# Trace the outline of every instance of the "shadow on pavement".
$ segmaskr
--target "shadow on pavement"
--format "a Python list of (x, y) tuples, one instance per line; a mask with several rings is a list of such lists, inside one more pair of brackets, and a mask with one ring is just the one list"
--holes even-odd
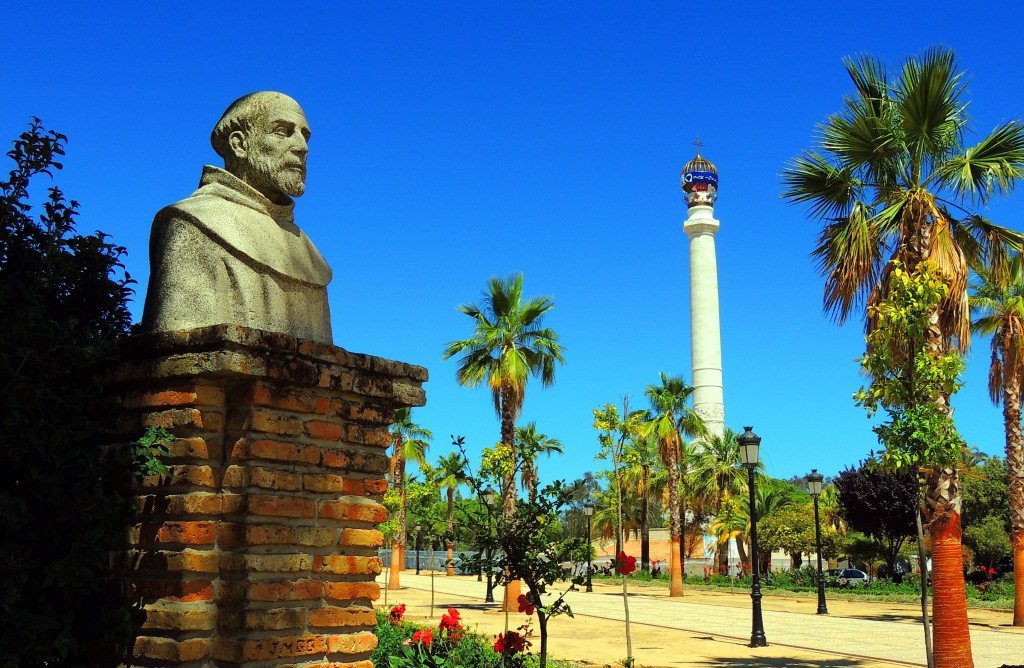
[(708, 659), (699, 663), (687, 664), (695, 666), (728, 666), (732, 668), (837, 668), (863, 666), (864, 662), (858, 659), (844, 659), (840, 658), (832, 659), (801, 660), (788, 657), (760, 657), (742, 658), (731, 657), (723, 658)]

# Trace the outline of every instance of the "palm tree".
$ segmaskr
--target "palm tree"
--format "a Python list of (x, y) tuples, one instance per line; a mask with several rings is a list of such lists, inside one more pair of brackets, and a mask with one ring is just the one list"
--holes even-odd
[(1014, 603), (1014, 626), (1024, 626), (1024, 440), (1021, 429), (1021, 395), (1024, 378), (1024, 274), (1021, 255), (1014, 255), (1001, 267), (978, 267), (969, 306), (976, 315), (971, 331), (991, 337), (991, 361), (989, 375), (989, 392), (993, 403), (1003, 405), (1006, 459), (1009, 476), (1009, 505), (1014, 556), (1016, 592)]
[[(539, 376), (544, 387), (554, 384), (555, 363), (564, 364), (563, 351), (556, 331), (542, 327), (543, 318), (554, 306), (553, 297), (535, 297), (524, 302), (522, 295), (522, 273), (502, 279), (493, 277), (489, 280), (480, 305), (463, 303), (457, 309), (474, 320), (474, 331), (471, 338), (449, 342), (441, 357), (445, 360), (460, 354), (455, 377), (460, 384), (472, 388), (485, 384), (491, 391), (495, 410), (501, 422), (501, 444), (515, 457), (515, 421), (522, 411), (527, 380), (531, 376)], [(516, 462), (512, 462), (511, 472), (502, 484), (503, 511), (507, 519), (514, 513)], [(506, 586), (504, 608), (511, 611), (519, 595), (519, 581), (514, 581)]]
[(467, 480), (465, 469), (468, 462), (461, 453), (454, 451), (440, 458), (436, 470), (438, 474), (437, 483), (446, 490), (447, 510), (446, 541), (447, 552), (446, 571), (446, 576), (454, 576), (454, 520), (455, 494), (456, 488)]
[(516, 441), (518, 446), (516, 452), (521, 462), (520, 479), (524, 489), (531, 500), (535, 499), (538, 476), (536, 461), (538, 455), (543, 454), (550, 456), (554, 454), (564, 454), (565, 450), (563, 444), (559, 440), (537, 432), (536, 421), (531, 421), (524, 427), (515, 427)]
[(432, 438), (432, 433), (413, 422), (411, 418), (411, 407), (395, 409), (395, 419), (390, 428), (393, 447), (390, 465), (390, 476), (392, 484), (399, 496), (399, 503), (397, 527), (392, 538), (391, 571), (387, 589), (394, 590), (400, 589), (400, 571), (404, 569), (406, 543), (407, 539), (406, 522), (406, 498), (405, 473), (406, 461), (410, 459), (420, 464), (426, 464), (426, 452), (429, 447), (428, 440)]
[[(844, 540), (847, 535), (847, 528), (839, 500), (838, 488), (832, 483), (823, 487), (819, 499), (819, 510), (822, 523), (836, 531)], [(838, 558), (829, 558), (829, 568), (836, 568), (838, 564)]]
[[(910, 274), (924, 261), (933, 261), (950, 286), (947, 297), (937, 306), (927, 340), (936, 354), (969, 346), (970, 322), (967, 301), (968, 263), (977, 262), (987, 248), (997, 256), (1002, 243), (1021, 248), (1022, 235), (994, 225), (966, 209), (971, 202), (986, 202), (992, 195), (1007, 192), (1024, 172), (1024, 125), (1017, 121), (1004, 123), (971, 147), (963, 143), (969, 120), (964, 95), (967, 79), (957, 68), (953, 52), (939, 47), (907, 61), (894, 77), (879, 60), (866, 56), (844, 62), (857, 93), (846, 98), (843, 110), (819, 126), (819, 148), (794, 159), (783, 172), (784, 199), (807, 205), (812, 216), (825, 224), (814, 253), (825, 279), (824, 308), (841, 323), (855, 311), (886, 298), (895, 260)], [(938, 667), (972, 665), (962, 570), (959, 484), (956, 469), (932, 467), (928, 480), (929, 527), (933, 545), (934, 608), (936, 629), (935, 656)], [(948, 396), (939, 397), (939, 405), (948, 406)]]
[(658, 444), (659, 456), (667, 469), (668, 477), (669, 503), (668, 510), (671, 542), (669, 563), (670, 581), (670, 596), (677, 597), (683, 595), (681, 556), (681, 533), (679, 490), (679, 464), (684, 434), (691, 437), (706, 435), (706, 430), (702, 418), (686, 405), (694, 388), (686, 384), (681, 377), (669, 376), (660, 372), (661, 386), (651, 385), (644, 392), (652, 406), (652, 417), (643, 430), (643, 436), (655, 438)]
[(628, 439), (624, 444), (622, 460), (621, 479), (624, 490), (631, 499), (639, 501), (640, 505), (639, 515), (641, 536), (641, 569), (650, 570), (650, 502), (655, 496), (655, 488), (652, 484), (652, 475), (659, 463), (656, 438), (639, 436)]
[[(747, 474), (740, 461), (740, 453), (736, 432), (726, 427), (722, 434), (710, 434), (702, 440), (702, 446), (698, 454), (696, 468), (698, 472), (697, 477), (703, 486), (703, 493), (713, 500), (712, 513), (718, 514), (730, 496), (739, 495), (746, 487)], [(728, 552), (719, 549), (718, 560), (720, 565), (726, 564)]]

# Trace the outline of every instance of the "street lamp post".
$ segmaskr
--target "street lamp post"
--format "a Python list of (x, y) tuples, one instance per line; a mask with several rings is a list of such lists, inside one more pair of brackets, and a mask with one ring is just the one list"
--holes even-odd
[(587, 577), (586, 592), (593, 592), (592, 585), (592, 563), (591, 554), (592, 540), (591, 536), (592, 526), (592, 517), (594, 509), (592, 504), (588, 503), (584, 505), (583, 511), (587, 519), (587, 543), (586, 547), (587, 569)]
[(420, 538), (421, 526), (417, 524), (414, 528), (416, 535), (415, 545), (416, 555), (415, 563), (416, 575), (420, 575)]
[(487, 531), (486, 554), (487, 584), (485, 602), (490, 603), (494, 602), (492, 581), (493, 571), (491, 564), (491, 545), (490, 541), (491, 535), (491, 514), (496, 492), (489, 486), (482, 492), (482, 496), (487, 509)]
[(755, 470), (759, 463), (759, 449), (761, 438), (753, 432), (751, 427), (747, 426), (743, 434), (737, 438), (740, 451), (742, 465), (748, 470), (748, 482), (751, 531), (752, 588), (751, 592), (752, 604), (752, 631), (750, 647), (763, 647), (768, 645), (763, 626), (759, 572), (759, 561), (757, 535), (757, 518), (755, 500)]
[(822, 555), (821, 534), (819, 510), (819, 499), (822, 489), (823, 475), (817, 472), (817, 469), (813, 469), (807, 478), (809, 491), (813, 498), (815, 519), (817, 557), (818, 577), (817, 587), (818, 591), (818, 599), (817, 614), (822, 615), (828, 614), (825, 595), (824, 581), (822, 565)]

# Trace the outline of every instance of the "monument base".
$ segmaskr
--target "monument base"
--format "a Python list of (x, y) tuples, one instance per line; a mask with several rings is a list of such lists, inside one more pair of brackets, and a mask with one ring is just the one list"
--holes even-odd
[(130, 549), (115, 560), (139, 609), (142, 629), (129, 653), (133, 666), (300, 666), (311, 668), (373, 668), (368, 656), (376, 648), (374, 600), (380, 595), (375, 579), (383, 567), (376, 553), (384, 538), (376, 526), (388, 516), (381, 502), (387, 487), (389, 429), (395, 407), (424, 405), (425, 368), (348, 352), (338, 347), (230, 325), (136, 336), (123, 341), (121, 362), (104, 376), (107, 396), (117, 403), (121, 417), (115, 428), (121, 443), (138, 437), (149, 426), (164, 427), (174, 435), (166, 461), (170, 475), (146, 477), (139, 491), (140, 520), (129, 532)]

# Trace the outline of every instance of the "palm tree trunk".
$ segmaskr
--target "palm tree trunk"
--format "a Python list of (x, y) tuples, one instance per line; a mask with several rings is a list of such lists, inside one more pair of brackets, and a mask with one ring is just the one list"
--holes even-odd
[[(1024, 626), (1024, 440), (1021, 429), (1021, 379), (1016, 373), (1004, 384), (1003, 401), (1003, 409), (1006, 459), (1009, 487), (1008, 492), (1011, 532), (1013, 548), (1015, 590), (1013, 626)], [(1003, 360), (1007, 359), (1006, 351), (1004, 346)]]
[(396, 529), (392, 540), (391, 571), (387, 586), (388, 590), (397, 590), (401, 589), (400, 578), (400, 572), (405, 569), (406, 516), (405, 507), (405, 496), (404, 477), (405, 461), (402, 450), (403, 444), (399, 437), (395, 443), (395, 452), (393, 457), (392, 476), (392, 485), (397, 490), (399, 497), (399, 504)]
[(455, 488), (450, 486), (447, 488), (447, 508), (448, 512), (447, 521), (447, 549), (446, 576), (454, 576), (454, 566), (453, 562), (454, 554), (454, 496)]
[[(515, 418), (517, 411), (513, 401), (513, 391), (507, 386), (501, 389), (501, 441), (511, 455), (510, 470), (503, 483), (502, 496), (504, 520), (510, 523), (515, 512), (516, 488), (516, 472), (518, 460), (515, 449)], [(521, 584), (519, 580), (510, 580), (506, 585), (503, 599), (502, 610), (508, 612), (518, 612), (518, 599), (521, 594)]]
[(650, 571), (650, 533), (649, 510), (649, 495), (647, 492), (647, 480), (648, 472), (644, 468), (641, 492), (641, 565), (641, 569)]
[(927, 502), (933, 514), (929, 526), (932, 543), (932, 616), (934, 620), (933, 648), (936, 668), (974, 668), (968, 623), (962, 553), (962, 533), (960, 512), (962, 499), (956, 469), (948, 468), (928, 474)]
[(670, 584), (669, 597), (681, 597), (684, 593), (682, 575), (681, 555), (682, 555), (680, 515), (678, 511), (680, 502), (679, 489), (678, 490), (679, 475), (677, 457), (673, 455), (667, 463), (669, 492), (669, 503), (670, 533), (671, 541), (669, 563)]

